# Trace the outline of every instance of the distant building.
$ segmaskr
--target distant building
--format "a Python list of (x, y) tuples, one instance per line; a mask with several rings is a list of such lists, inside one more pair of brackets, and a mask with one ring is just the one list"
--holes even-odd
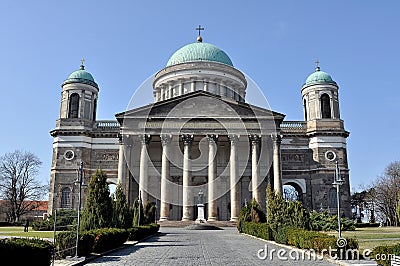
[[(241, 206), (254, 198), (265, 208), (265, 191), (268, 184), (279, 193), (300, 200), (310, 210), (328, 210), (336, 214), (336, 190), (332, 187), (335, 163), (326, 158), (327, 151), (332, 151), (338, 161), (341, 175), (345, 182), (341, 189), (341, 213), (351, 218), (349, 175), (346, 140), (349, 135), (340, 117), (338, 84), (317, 65), (315, 72), (310, 74), (300, 89), (304, 113), (304, 121), (284, 121), (285, 115), (246, 103), (247, 81), (243, 73), (234, 67), (228, 55), (216, 46), (205, 42), (199, 37), (198, 41), (178, 49), (171, 57), (166, 66), (155, 75), (153, 82), (154, 103), (116, 114), (116, 120), (98, 121), (96, 115), (99, 87), (90, 73), (86, 71), (83, 64), (62, 83), (60, 116), (50, 134), (54, 137), (52, 166), (50, 175), (51, 187), (49, 202), (49, 213), (58, 208), (77, 208), (78, 198), (77, 171), (81, 161), (83, 162), (84, 182), (88, 183), (89, 177), (100, 167), (107, 173), (109, 183), (121, 183), (131, 205), (140, 193), (143, 200), (157, 204), (159, 220), (194, 220), (198, 192), (203, 191), (206, 205), (206, 220), (236, 220)], [(87, 188), (83, 187), (83, 202)], [(282, 95), (282, 97), (296, 97), (296, 95)]]
[[(48, 201), (25, 201), (25, 204), (29, 206), (30, 211), (20, 217), (20, 221), (28, 220), (33, 221), (42, 220), (46, 218), (47, 218), (48, 205)], [(8, 209), (9, 211), (8, 205), (8, 201), (2, 200), (0, 200), (0, 222), (8, 222), (9, 220), (7, 214)]]

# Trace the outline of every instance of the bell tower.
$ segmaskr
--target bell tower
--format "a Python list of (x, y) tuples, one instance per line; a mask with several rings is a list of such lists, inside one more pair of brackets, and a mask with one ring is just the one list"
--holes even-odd
[[(306, 131), (309, 141), (309, 148), (312, 152), (310, 168), (314, 170), (310, 171), (314, 202), (320, 202), (322, 206), (313, 206), (314, 210), (322, 208), (333, 214), (337, 214), (336, 195), (332, 185), (336, 162), (339, 164), (342, 179), (346, 182), (342, 185), (340, 198), (341, 202), (341, 211), (340, 215), (344, 215), (350, 218), (350, 196), (349, 173), (347, 157), (347, 145), (346, 140), (350, 133), (344, 129), (344, 121), (340, 118), (339, 101), (338, 91), (339, 87), (329, 74), (320, 70), (319, 63), (317, 60), (315, 72), (309, 75), (301, 89), (304, 112), (304, 117), (306, 124)], [(327, 157), (327, 154), (335, 154), (334, 160)]]
[[(53, 151), (51, 172), (50, 176), (49, 213), (58, 208), (69, 209), (76, 209), (78, 204), (78, 191), (75, 182), (77, 178), (77, 169), (83, 164), (83, 171), (86, 175), (85, 179), (89, 178), (92, 156), (92, 144), (96, 122), (96, 113), (99, 88), (92, 75), (85, 70), (84, 61), (82, 58), (82, 63), (79, 70), (73, 71), (62, 84), (60, 115), (56, 122), (56, 127), (50, 133), (54, 139), (53, 144)], [(88, 180), (83, 181), (88, 183)]]
[(339, 103), (338, 92), (338, 87), (337, 83), (333, 80), (329, 74), (320, 70), (319, 63), (320, 62), (316, 61), (316, 68), (315, 72), (310, 75), (307, 79), (302, 89), (302, 98), (303, 102), (304, 114), (305, 121), (309, 121), (323, 119), (340, 119)]
[(93, 77), (90, 73), (85, 70), (84, 59), (82, 59), (82, 63), (79, 70), (72, 72), (66, 80), (62, 84), (62, 90), (60, 114), (60, 119), (80, 119), (92, 121), (96, 121), (96, 115), (97, 103), (99, 88)]

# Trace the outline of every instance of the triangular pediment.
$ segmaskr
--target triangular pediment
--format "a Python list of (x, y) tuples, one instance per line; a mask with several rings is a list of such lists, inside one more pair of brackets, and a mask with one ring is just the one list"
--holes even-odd
[(204, 91), (196, 91), (187, 94), (151, 104), (129, 110), (116, 115), (117, 120), (121, 123), (125, 117), (133, 118), (137, 117), (138, 118), (159, 119), (175, 117), (182, 118), (227, 118), (256, 119), (272, 119), (279, 123), (284, 119), (285, 115), (266, 109), (256, 106), (226, 98)]

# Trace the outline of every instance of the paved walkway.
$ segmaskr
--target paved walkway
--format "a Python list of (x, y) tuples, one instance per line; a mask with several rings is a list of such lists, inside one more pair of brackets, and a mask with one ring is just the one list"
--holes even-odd
[[(289, 250), (285, 248), (287, 260), (279, 260), (276, 251), (271, 260), (267, 258), (263, 260), (258, 258), (258, 251), (267, 247), (269, 252), (273, 249), (279, 250), (283, 248), (249, 236), (239, 234), (236, 228), (232, 227), (225, 227), (224, 230), (189, 230), (182, 228), (161, 227), (159, 234), (137, 244), (105, 255), (89, 262), (86, 265), (156, 265), (246, 265), (335, 265), (325, 260), (307, 260), (303, 261), (295, 260), (289, 258)], [(259, 255), (264, 256), (263, 251)]]

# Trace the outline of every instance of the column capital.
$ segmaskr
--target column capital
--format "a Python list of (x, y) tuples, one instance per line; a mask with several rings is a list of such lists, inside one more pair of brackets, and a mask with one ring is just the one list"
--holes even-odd
[(228, 137), (231, 143), (231, 145), (233, 145), (237, 144), (237, 143), (239, 140), (240, 135), (233, 134), (229, 134)]
[(216, 143), (218, 140), (218, 135), (212, 134), (207, 134), (207, 139), (209, 142)]
[(275, 143), (280, 144), (282, 140), (282, 135), (276, 134), (272, 134), (271, 137), (274, 142)]
[(249, 137), (249, 139), (253, 145), (260, 143), (261, 139), (261, 136), (256, 134), (250, 134)]
[(118, 133), (118, 141), (120, 145), (123, 145), (123, 135), (120, 133)]
[(192, 143), (194, 138), (195, 137), (191, 134), (184, 134), (183, 133), (182, 138), (183, 143), (187, 145)]
[(170, 144), (172, 139), (172, 135), (162, 134), (161, 133), (160, 137), (162, 145), (163, 146)]
[(149, 134), (142, 134), (144, 135), (139, 135), (139, 140), (140, 138), (141, 143), (146, 145), (150, 143), (151, 139), (151, 135)]

